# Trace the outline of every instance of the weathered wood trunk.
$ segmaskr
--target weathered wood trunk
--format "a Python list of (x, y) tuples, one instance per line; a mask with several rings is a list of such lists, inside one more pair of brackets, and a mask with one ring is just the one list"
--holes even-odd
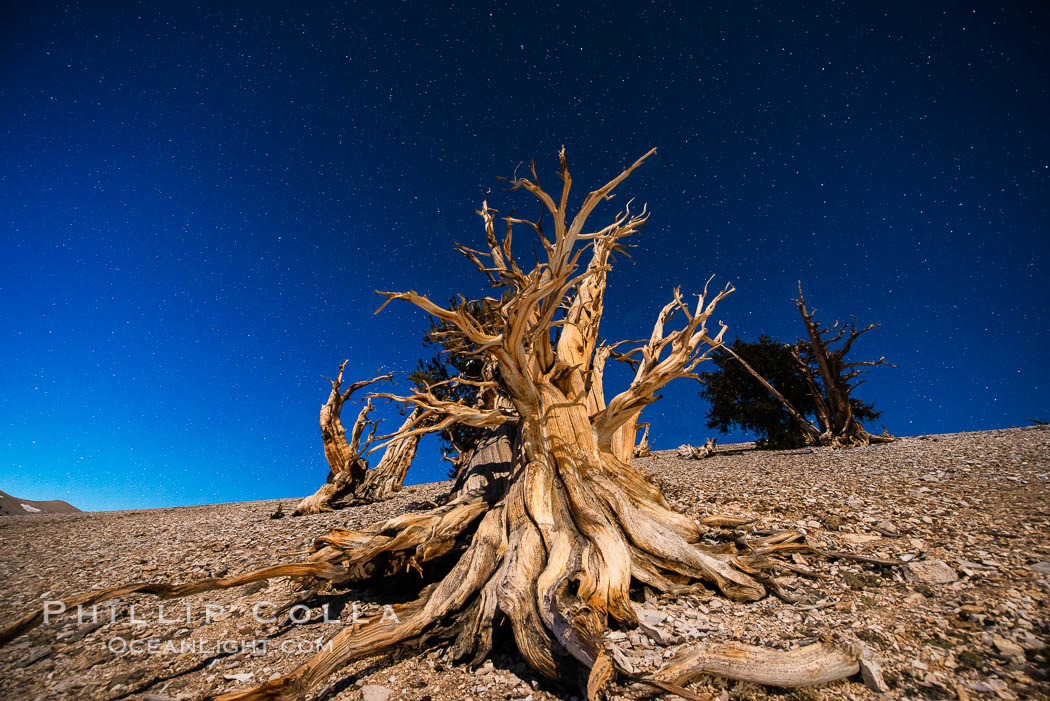
[[(860, 330), (856, 329), (856, 318), (849, 324), (841, 324), (837, 321), (830, 327), (822, 327), (814, 318), (815, 310), (809, 311), (799, 282), (799, 297), (795, 301), (807, 332), (809, 355), (816, 367), (816, 371), (797, 354), (796, 358), (800, 364), (817, 406), (817, 416), (820, 426), (818, 443), (833, 447), (847, 447), (867, 445), (873, 442), (890, 442), (896, 438), (885, 431), (880, 437), (870, 433), (855, 419), (851, 392), (859, 383), (850, 383), (863, 372), (866, 366), (890, 365), (883, 357), (873, 361), (857, 361), (847, 362), (845, 358), (853, 344), (861, 335), (879, 326), (872, 324)], [(841, 340), (843, 345), (833, 350), (830, 345)]]
[(455, 498), (470, 494), (480, 495), (487, 500), (494, 501), (506, 493), (514, 461), (514, 445), (520, 441), (511, 427), (501, 426), (490, 430), (468, 451), (459, 465), (450, 497)]
[[(368, 415), (374, 408), (370, 397), (360, 411), (353, 425), (349, 440), (341, 420), (342, 407), (354, 392), (377, 381), (391, 379), (390, 374), (351, 384), (347, 389), (342, 389), (343, 372), (348, 361), (344, 360), (335, 380), (330, 380), (332, 387), (328, 400), (321, 408), (319, 420), (322, 436), (324, 454), (329, 466), (329, 473), (325, 484), (314, 494), (301, 500), (293, 512), (293, 516), (322, 513), (337, 508), (363, 486), (368, 469), (368, 465), (361, 442), (365, 429), (371, 425), (373, 436), (376, 424), (368, 419)], [(414, 454), (416, 443), (406, 444), (405, 450), (396, 451), (391, 457), (392, 464), (375, 481), (370, 491), (381, 494), (392, 487), (381, 484), (393, 482), (401, 465), (396, 459), (410, 448), (408, 463)], [(401, 481), (405, 477), (401, 471)]]
[[(321, 409), (321, 421), (324, 453), (329, 465), (329, 473), (325, 483), (316, 493), (301, 500), (293, 512), (293, 516), (312, 514), (333, 510), (333, 503), (342, 499), (353, 492), (361, 483), (368, 467), (367, 462), (347, 440), (339, 415), (342, 403), (337, 390), (333, 389), (329, 402)], [(361, 411), (355, 424), (355, 431), (359, 438), (360, 432), (357, 427), (366, 421), (368, 412), (373, 408), (369, 402)]]
[[(421, 436), (414, 435), (392, 443), (386, 448), (378, 464), (365, 472), (363, 480), (353, 491), (352, 498), (346, 501), (346, 505), (370, 503), (386, 500), (402, 489), (407, 472), (415, 456)], [(406, 430), (415, 422), (418, 412), (412, 412), (402, 425), (402, 430)]]

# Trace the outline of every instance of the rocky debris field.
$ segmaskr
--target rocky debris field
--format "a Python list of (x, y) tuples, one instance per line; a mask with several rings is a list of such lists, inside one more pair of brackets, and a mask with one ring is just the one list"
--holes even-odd
[[(710, 528), (711, 542), (797, 529), (816, 547), (904, 561), (902, 565), (884, 566), (796, 555), (776, 579), (800, 600), (793, 604), (771, 597), (756, 603), (737, 604), (703, 591), (672, 599), (640, 593), (641, 627), (609, 633), (609, 643), (621, 665), (643, 672), (654, 669), (682, 643), (696, 640), (733, 641), (785, 648), (821, 639), (860, 641), (878, 656), (889, 691), (873, 691), (858, 677), (813, 689), (779, 690), (707, 677), (690, 686), (695, 695), (720, 699), (867, 699), (871, 698), (988, 699), (1050, 698), (1050, 488), (1050, 429), (1030, 428), (905, 438), (891, 444), (846, 450), (755, 451), (748, 445), (722, 446), (706, 460), (686, 460), (667, 450), (635, 462), (661, 486), (672, 505), (697, 518), (717, 513), (754, 520), (736, 529)], [(405, 593), (364, 590), (327, 598), (329, 623), (317, 601), (295, 613), (304, 623), (266, 622), (277, 606), (297, 596), (291, 583), (280, 580), (160, 603), (148, 596), (128, 596), (113, 607), (100, 605), (97, 620), (66, 612), (0, 650), (0, 699), (187, 699), (255, 685), (296, 666), (343, 623), (385, 614), (381, 605)], [(389, 502), (313, 517), (270, 519), (278, 502), (253, 502), (139, 511), (0, 517), (0, 620), (9, 621), (33, 607), (89, 589), (145, 580), (175, 581), (232, 574), (295, 558), (329, 527), (361, 528), (405, 510), (425, 508), (448, 489), (449, 482), (408, 487)], [(543, 682), (521, 664), (508, 635), (480, 669), (449, 663), (442, 650), (390, 654), (357, 661), (333, 676), (312, 698), (384, 700), (571, 699), (580, 693)], [(611, 698), (653, 698), (664, 692), (626, 680), (610, 688)], [(289, 513), (297, 500), (281, 501)]]

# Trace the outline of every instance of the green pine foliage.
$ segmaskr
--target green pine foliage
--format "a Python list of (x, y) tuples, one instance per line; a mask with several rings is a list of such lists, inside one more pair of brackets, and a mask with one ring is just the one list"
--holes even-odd
[[(450, 340), (457, 337), (448, 333), (449, 325), (431, 317), (428, 330), (424, 332), (422, 343), (425, 348), (434, 349), (435, 354), (432, 358), (418, 360), (416, 370), (409, 374), (409, 379), (417, 389), (429, 391), (440, 400), (460, 402), (468, 406), (476, 405), (480, 389), (475, 385), (449, 383), (452, 378), (461, 378), (473, 381), (483, 381), (484, 361), (470, 349)], [(461, 424), (455, 424), (438, 434), (444, 449), (467, 450), (476, 443), (484, 429)], [(489, 299), (469, 301), (452, 299), (450, 308), (464, 304), (473, 317), (485, 327), (491, 324), (494, 331), (499, 320), (495, 313), (496, 301)], [(452, 469), (449, 476), (454, 477), (456, 471)]]
[[(716, 353), (711, 357), (717, 369), (700, 374), (705, 387), (699, 393), (710, 404), (706, 427), (726, 432), (735, 427), (758, 436), (755, 444), (762, 449), (785, 449), (803, 447), (806, 443), (802, 430), (780, 402), (776, 399), (729, 353)], [(757, 342), (747, 342), (738, 338), (729, 346), (792, 403), (796, 409), (808, 417), (816, 416), (816, 405), (802, 369), (794, 354), (797, 347), (804, 362), (810, 360), (808, 344), (802, 343), (798, 346), (783, 343), (763, 334)], [(862, 422), (877, 419), (880, 415), (870, 404), (851, 398), (854, 416)]]

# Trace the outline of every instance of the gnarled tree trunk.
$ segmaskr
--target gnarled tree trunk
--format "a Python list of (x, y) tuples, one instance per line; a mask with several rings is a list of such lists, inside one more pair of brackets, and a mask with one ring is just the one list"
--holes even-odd
[[(353, 491), (352, 496), (346, 505), (371, 503), (387, 499), (402, 489), (407, 472), (415, 456), (421, 435), (413, 435), (388, 445), (376, 467), (367, 470), (362, 481)], [(414, 424), (419, 412), (414, 410), (406, 419), (401, 430), (407, 430)]]
[(514, 447), (516, 432), (508, 426), (500, 426), (487, 431), (464, 457), (457, 472), (450, 497), (454, 498), (469, 494), (479, 494), (490, 500), (501, 497), (506, 491), (514, 460)]
[[(852, 381), (865, 372), (864, 367), (883, 365), (895, 366), (886, 362), (884, 356), (874, 361), (846, 361), (845, 357), (856, 340), (863, 334), (879, 326), (873, 323), (860, 330), (856, 329), (856, 317), (847, 325), (836, 322), (829, 328), (821, 326), (814, 318), (816, 310), (808, 311), (799, 281), (799, 297), (795, 302), (806, 328), (810, 353), (815, 369), (796, 354), (818, 407), (818, 420), (821, 425), (819, 443), (836, 447), (849, 447), (869, 444), (875, 442), (890, 442), (896, 438), (886, 431), (881, 435), (872, 435), (856, 420), (850, 394), (861, 382)], [(841, 340), (843, 344), (835, 350), (831, 345)], [(848, 329), (849, 335), (842, 340)]]
[[(367, 418), (374, 407), (370, 398), (362, 408), (353, 424), (349, 441), (341, 420), (342, 407), (355, 391), (381, 380), (391, 380), (391, 374), (376, 377), (370, 380), (355, 382), (343, 391), (342, 386), (343, 373), (348, 360), (341, 363), (336, 379), (330, 381), (332, 388), (328, 399), (320, 411), (320, 426), (322, 434), (324, 453), (330, 469), (326, 483), (314, 494), (301, 500), (293, 512), (293, 516), (315, 514), (333, 510), (364, 483), (369, 464), (363, 454), (375, 432), (376, 423)], [(362, 447), (361, 442), (365, 429), (371, 426), (373, 431)], [(411, 447), (414, 456), (414, 443)]]

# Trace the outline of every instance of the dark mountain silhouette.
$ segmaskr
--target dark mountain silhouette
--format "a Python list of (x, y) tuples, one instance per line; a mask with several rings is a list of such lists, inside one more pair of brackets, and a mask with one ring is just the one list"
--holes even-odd
[(77, 513), (81, 510), (62, 500), (37, 501), (20, 499), (0, 490), (0, 515), (26, 515), (68, 513)]

